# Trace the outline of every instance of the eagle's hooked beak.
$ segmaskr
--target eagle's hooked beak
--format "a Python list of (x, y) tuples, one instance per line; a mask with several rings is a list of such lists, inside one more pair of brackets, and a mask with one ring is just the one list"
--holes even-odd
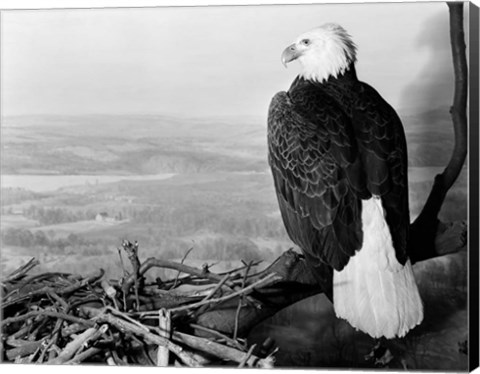
[(281, 56), (281, 60), (283, 64), (286, 68), (288, 63), (298, 58), (301, 54), (301, 53), (297, 48), (295, 43), (287, 47), (283, 52)]

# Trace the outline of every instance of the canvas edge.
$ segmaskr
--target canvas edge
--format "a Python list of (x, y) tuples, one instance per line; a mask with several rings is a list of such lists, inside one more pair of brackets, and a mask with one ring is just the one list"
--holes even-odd
[(479, 7), (470, 1), (469, 6), (469, 69), (470, 103), (469, 110), (470, 126), (469, 140), (470, 144), (469, 155), (469, 227), (469, 320), (469, 371), (472, 371), (479, 366), (479, 271), (480, 267), (479, 258), (479, 193), (479, 129), (478, 125), (479, 121)]

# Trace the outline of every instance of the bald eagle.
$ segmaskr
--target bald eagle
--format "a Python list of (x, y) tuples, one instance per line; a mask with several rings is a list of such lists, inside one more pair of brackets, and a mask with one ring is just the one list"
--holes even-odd
[(356, 47), (349, 34), (338, 24), (326, 24), (303, 34), (284, 50), (281, 57), (284, 65), (297, 59), (301, 66), (301, 71), (287, 92), (278, 92), (271, 101), (268, 117), (268, 139), (269, 161), (282, 218), (289, 236), (302, 250), (308, 263), (314, 269), (322, 269), (321, 264), (327, 264), (333, 273), (333, 304), (337, 317), (347, 320), (351, 325), (375, 338), (387, 338), (402, 337), (423, 320), (423, 307), (407, 252), (409, 229), (409, 218), (406, 141), (401, 121), (395, 111), (374, 88), (358, 80), (355, 68)]

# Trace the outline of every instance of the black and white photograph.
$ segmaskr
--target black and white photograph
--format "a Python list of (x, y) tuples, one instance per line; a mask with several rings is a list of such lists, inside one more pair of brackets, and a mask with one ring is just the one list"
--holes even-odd
[(468, 156), (479, 149), (468, 134), (478, 134), (478, 82), (470, 87), (471, 77), (478, 77), (478, 25), (478, 8), (470, 2), (422, 2), (200, 5), (196, 6), (140, 6), (0, 9), (1, 209), (0, 214), (1, 364), (320, 369), (466, 372), (478, 365), (478, 329), (478, 232), (473, 240), (469, 214), (478, 217), (478, 206), (470, 205), (469, 182), (478, 181), (478, 162)]

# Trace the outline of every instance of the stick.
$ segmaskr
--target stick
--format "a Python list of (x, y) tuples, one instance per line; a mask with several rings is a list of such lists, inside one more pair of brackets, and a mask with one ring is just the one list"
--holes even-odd
[[(193, 247), (192, 247), (187, 250), (187, 251), (184, 255), (180, 263), (183, 264), (186, 259), (188, 255), (193, 249)], [(171, 288), (172, 289), (176, 288), (179, 276), (181, 273), (182, 272), (178, 271), (173, 285)]]
[(65, 338), (83, 331), (88, 327), (84, 325), (77, 323), (73, 323), (69, 325), (62, 328), (61, 333), (62, 337)]
[(223, 302), (229, 300), (238, 296), (244, 294), (261, 285), (264, 286), (268, 284), (273, 283), (281, 279), (275, 273), (271, 273), (264, 278), (243, 289), (239, 291), (234, 292), (226, 296), (215, 299), (203, 300), (199, 302), (179, 307), (170, 309), (171, 313), (176, 312), (183, 311), (199, 307), (206, 304)]
[(65, 311), (69, 309), (69, 304), (62, 298), (58, 295), (57, 295), (53, 289), (49, 289), (47, 292), (47, 294), (59, 303)]
[(16, 359), (18, 357), (23, 357), (31, 354), (35, 352), (38, 348), (42, 346), (42, 344), (45, 339), (43, 339), (38, 341), (32, 342), (28, 342), (20, 346), (6, 351), (6, 356), (9, 361)]
[(23, 337), (31, 330), (32, 326), (30, 325), (26, 325), (20, 329), (16, 332), (10, 336), (10, 338), (15, 339), (19, 339)]
[[(135, 287), (136, 308), (138, 312), (140, 309), (139, 293), (140, 283), (139, 281), (141, 276), (140, 271), (140, 262), (138, 256), (138, 248), (139, 246), (137, 241), (133, 244), (126, 240), (123, 240), (122, 246), (126, 253), (132, 265), (133, 271), (132, 275)], [(128, 290), (130, 289), (131, 285), (127, 287), (125, 282), (123, 289), (124, 295), (128, 294)]]
[[(84, 339), (82, 344), (78, 343), (80, 345), (76, 348), (72, 343), (71, 351), (74, 354), (78, 353), (79, 349), (83, 348), (87, 343), (87, 342), (91, 343), (96, 341), (97, 340), (106, 333), (109, 327), (107, 324), (100, 326), (100, 328), (96, 328), (93, 334)], [(67, 346), (61, 354), (55, 359), (53, 363), (63, 363), (68, 359), (72, 357), (72, 354), (68, 357), (66, 352), (64, 351), (67, 351), (68, 345)], [(85, 331), (83, 334), (88, 335)], [(56, 361), (61, 361), (59, 362), (54, 362)]]
[(191, 323), (190, 326), (195, 329), (198, 330), (206, 332), (218, 338), (222, 339), (227, 343), (240, 350), (244, 349), (243, 348), (241, 344), (239, 342), (216, 330), (210, 329), (201, 325)]
[(80, 282), (73, 285), (65, 288), (58, 291), (58, 294), (63, 295), (74, 292), (75, 291), (89, 284), (89, 283), (93, 283), (102, 278), (104, 274), (104, 270), (103, 269), (99, 269), (94, 273), (90, 275), (86, 278), (81, 281)]
[[(235, 318), (235, 322), (233, 338), (235, 341), (237, 338), (237, 336), (239, 324), (240, 314), (245, 294), (241, 294), (243, 295), (239, 298)], [(247, 266), (242, 282), (242, 290), (245, 286), (245, 284), (248, 273), (252, 264), (252, 262), (250, 262)]]
[(65, 320), (70, 322), (77, 323), (87, 326), (92, 326), (95, 324), (91, 321), (87, 320), (77, 317), (72, 316), (64, 313), (45, 310), (40, 310), (38, 311), (32, 311), (25, 314), (14, 317), (10, 317), (3, 320), (0, 325), (2, 327), (12, 323), (19, 322), (33, 317), (40, 316), (46, 316), (56, 318), (61, 318)]
[[(168, 310), (164, 309), (159, 309), (159, 335), (167, 339), (170, 339), (171, 329), (171, 314)], [(157, 353), (157, 366), (163, 367), (167, 367), (169, 362), (169, 350), (163, 346), (159, 346)]]
[[(177, 341), (185, 344), (192, 348), (212, 355), (220, 358), (226, 361), (231, 361), (240, 363), (244, 360), (247, 353), (241, 351), (231, 347), (225, 346), (207, 339), (194, 336), (179, 332), (173, 332), (173, 339)], [(250, 367), (257, 367), (261, 368), (266, 367), (271, 367), (271, 363), (264, 360), (251, 354), (247, 359), (246, 357), (245, 363)]]
[(104, 310), (109, 311), (113, 314), (130, 322), (136, 325), (140, 328), (145, 330), (146, 331), (150, 331), (149, 328), (144, 325), (138, 321), (130, 317), (126, 314), (107, 306)]
[(119, 309), (116, 297), (117, 292), (115, 288), (111, 286), (109, 282), (105, 279), (101, 281), (101, 286), (104, 291), (106, 294), (112, 301), (114, 305), (114, 306), (117, 310)]
[(100, 310), (88, 307), (84, 307), (83, 310), (92, 316), (94, 316), (96, 321), (110, 324), (122, 332), (128, 332), (140, 336), (154, 344), (165, 346), (172, 352), (176, 354), (186, 365), (193, 367), (197, 367), (201, 366), (192, 356), (191, 354), (187, 352), (181, 347), (169, 340), (145, 330), (134, 324), (123, 320), (110, 314), (107, 314)]
[(66, 362), (66, 364), (78, 364), (82, 362), (88, 358), (102, 352), (101, 348), (94, 347), (90, 347), (90, 348), (72, 358), (72, 359)]
[(120, 262), (123, 272), (124, 277), (127, 277), (129, 274), (125, 267), (123, 260), (121, 249), (122, 248), (117, 248), (118, 253), (120, 261)]
[(203, 300), (204, 301), (211, 299), (215, 294), (225, 283), (230, 278), (230, 274), (226, 274), (221, 280), (215, 287)]
[[(50, 289), (51, 288), (46, 286), (39, 289), (32, 291), (29, 292), (25, 294), (21, 294), (20, 296), (15, 297), (14, 298), (12, 294), (13, 292), (5, 297), (4, 300), (7, 300), (2, 302), (2, 308), (6, 308), (10, 306), (33, 298), (36, 296), (42, 296), (47, 294)], [(13, 298), (9, 300), (8, 300), (11, 297)]]
[[(64, 321), (62, 318), (58, 318), (60, 319), (57, 319), (53, 333), (53, 336), (48, 345), (42, 353), (40, 358), (39, 359), (39, 363), (43, 362), (43, 357), (46, 352), (53, 344), (57, 344), (58, 338), (61, 331), (61, 328)], [(55, 352), (53, 349), (49, 354), (49, 360), (54, 359), (55, 357)], [(68, 313), (69, 308), (68, 303), (66, 309), (65, 307), (65, 312)]]
[(107, 365), (112, 366), (117, 366), (117, 365), (114, 358), (113, 358), (111, 350), (108, 350), (106, 353), (106, 361)]
[[(245, 288), (222, 297), (215, 299), (203, 300), (196, 303), (189, 304), (182, 306), (170, 309), (171, 312), (178, 312), (200, 307), (209, 304), (217, 303), (227, 301), (235, 297), (246, 293), (250, 291), (254, 288), (260, 286), (266, 286), (272, 283), (275, 283), (283, 278), (278, 276), (274, 273), (271, 273), (249, 286)], [(137, 313), (142, 317), (147, 318), (155, 314), (156, 316), (156, 312), (150, 312), (149, 311)]]
[[(149, 366), (156, 366), (155, 362), (152, 359), (148, 353), (147, 348), (146, 349), (147, 344), (140, 339), (133, 335), (131, 337), (133, 341), (137, 343), (137, 347), (135, 347), (132, 343), (132, 348), (134, 348), (134, 349), (138, 347), (141, 351), (143, 355), (145, 360), (151, 365)], [(139, 355), (140, 354), (136, 354), (135, 357), (138, 357)]]
[(40, 323), (36, 326), (36, 328), (32, 331), (31, 332), (27, 338), (27, 340), (32, 341), (36, 341), (37, 339), (37, 335), (39, 335), (40, 331), (44, 328), (47, 323), (48, 319), (43, 317), (44, 316), (41, 316), (37, 317)]
[(4, 283), (11, 283), (21, 278), (27, 274), (32, 268), (38, 265), (39, 265), (39, 261), (34, 258), (31, 258), (28, 262), (12, 272), (1, 282)]
[[(200, 278), (207, 279), (215, 282), (216, 283), (221, 281), (223, 277), (214, 273), (206, 272), (201, 269), (170, 261), (153, 258), (149, 258), (140, 266), (139, 274), (142, 275), (152, 267), (159, 267), (169, 269), (177, 270), (181, 272), (196, 276)], [(123, 285), (123, 290), (128, 289), (131, 287), (135, 280), (134, 276), (130, 275)], [(227, 283), (228, 287), (233, 287), (233, 284)]]
[[(224, 272), (218, 273), (220, 275), (230, 274), (231, 275), (245, 269), (248, 265), (244, 265), (244, 266)], [(263, 262), (263, 260), (259, 260), (252, 263), (252, 267), (256, 266)]]
[(61, 364), (66, 362), (71, 359), (76, 352), (91, 338), (92, 338), (98, 330), (93, 327), (88, 329), (81, 334), (75, 339), (67, 345), (63, 351), (59, 355), (57, 358), (48, 361), (47, 364)]
[[(52, 338), (44, 348), (41, 353), (40, 356), (36, 362), (37, 363), (43, 363), (45, 356), (49, 349), (56, 343), (56, 339)], [(51, 352), (50, 350), (51, 358), (49, 355), (49, 359), (53, 359), (55, 354), (55, 352), (53, 349)]]
[(256, 345), (254, 343), (250, 348), (247, 353), (239, 364), (238, 367), (239, 368), (243, 368), (247, 362), (248, 360), (252, 355), (254, 349)]
[(14, 339), (14, 338), (9, 337), (6, 339), (6, 343), (10, 346), (17, 348), (17, 347), (21, 347), (27, 344), (31, 344), (32, 342), (30, 341), (18, 339)]

